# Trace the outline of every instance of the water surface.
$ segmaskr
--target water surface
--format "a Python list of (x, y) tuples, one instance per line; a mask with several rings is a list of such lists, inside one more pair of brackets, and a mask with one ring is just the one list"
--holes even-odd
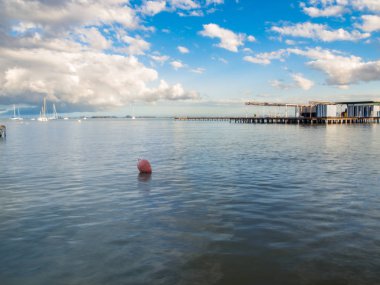
[[(239, 125), (222, 122), (183, 122), (168, 120), (88, 120), (81, 123), (75, 121), (27, 122), (7, 122), (7, 140), (0, 140), (0, 284), (94, 284), (284, 284), (380, 284), (380, 125), (334, 126)], [(154, 171), (151, 176), (137, 175), (136, 158), (149, 158)]]

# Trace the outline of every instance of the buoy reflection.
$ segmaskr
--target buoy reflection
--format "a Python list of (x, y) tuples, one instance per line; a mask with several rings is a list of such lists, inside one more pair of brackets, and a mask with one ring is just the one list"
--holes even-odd
[(148, 173), (139, 173), (138, 176), (138, 181), (141, 182), (147, 182), (151, 181), (152, 174)]

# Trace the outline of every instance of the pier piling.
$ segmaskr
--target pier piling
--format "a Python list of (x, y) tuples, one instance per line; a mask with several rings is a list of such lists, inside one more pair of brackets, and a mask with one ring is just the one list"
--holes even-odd
[(243, 124), (286, 124), (309, 125), (321, 125), (344, 124), (376, 124), (380, 123), (380, 117), (176, 117), (175, 120), (186, 121), (229, 121), (230, 123)]

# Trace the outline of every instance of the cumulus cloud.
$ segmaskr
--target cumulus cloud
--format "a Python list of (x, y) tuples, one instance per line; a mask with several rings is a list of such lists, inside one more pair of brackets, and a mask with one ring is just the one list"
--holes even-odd
[(366, 10), (376, 12), (380, 12), (380, 2), (377, 0), (352, 0), (352, 4), (354, 8), (361, 10)]
[(243, 45), (246, 38), (246, 35), (241, 33), (234, 33), (233, 31), (223, 28), (222, 28), (216, 24), (211, 23), (209, 24), (203, 25), (203, 30), (199, 32), (199, 34), (205, 37), (214, 38), (216, 38), (220, 40), (220, 42), (217, 46), (233, 52), (237, 52), (239, 47)]
[[(149, 99), (150, 101), (162, 99), (174, 100), (186, 98), (186, 94), (190, 96), (186, 99), (192, 99), (194, 95), (184, 91), (178, 92), (181, 86), (176, 84), (176, 88), (167, 87), (163, 93), (163, 88), (153, 88), (149, 87), (158, 77), (158, 73), (153, 69), (147, 68), (134, 57), (130, 56), (110, 55), (92, 50), (80, 53), (64, 52), (41, 49), (36, 50), (22, 49), (17, 50), (5, 49), (0, 49), (0, 55), (3, 59), (0, 75), (1, 86), (0, 91), (0, 101), (10, 96), (16, 100), (31, 104), (40, 102), (43, 96), (47, 96), (48, 100), (59, 103), (64, 103), (101, 108), (126, 105), (129, 101)], [(154, 95), (158, 89), (159, 93), (155, 98)], [(177, 92), (170, 95), (170, 91)]]
[(380, 31), (380, 16), (376, 15), (363, 15), (362, 17), (361, 15), (362, 23), (363, 24), (359, 25), (357, 26), (363, 30), (363, 31), (370, 32)]
[[(16, 1), (0, 1), (0, 103), (19, 103), (39, 105), (43, 97), (59, 105), (71, 106), (73, 111), (76, 108), (98, 109), (125, 105), (131, 101), (142, 100), (154, 101), (159, 100), (181, 100), (199, 98), (198, 93), (186, 91), (180, 84), (170, 85), (161, 80), (157, 71), (144, 65), (136, 56), (147, 54), (151, 44), (136, 33), (140, 30), (147, 32), (149, 29), (142, 26), (136, 9), (131, 7), (129, 1), (111, 0), (97, 1), (93, 0), (53, 1), (38, 0), (28, 1), (20, 0)], [(154, 53), (149, 57), (154, 61), (163, 63), (170, 57)], [(154, 7), (146, 1), (148, 11), (153, 14)]]
[(178, 46), (177, 49), (178, 49), (180, 53), (185, 54), (189, 53), (190, 52), (189, 49), (183, 46)]
[(148, 15), (152, 16), (157, 14), (161, 12), (166, 10), (166, 1), (146, 1), (143, 5), (141, 9), (142, 13)]
[(292, 77), (295, 83), (295, 85), (304, 90), (308, 90), (312, 88), (314, 86), (314, 82), (313, 81), (306, 78), (301, 74), (293, 74)]
[(213, 5), (218, 4), (223, 4), (224, 2), (224, 0), (206, 0), (206, 5), (211, 5), (215, 4)]
[(139, 37), (134, 37), (136, 38), (126, 35), (122, 37), (122, 41), (128, 44), (128, 47), (124, 48), (123, 50), (127, 53), (131, 55), (141, 55), (145, 53), (145, 51), (149, 50), (150, 48), (150, 43), (146, 42), (146, 41)]
[(350, 12), (351, 10), (358, 11), (365, 11), (377, 13), (380, 12), (380, 1), (376, 0), (310, 0), (306, 3), (302, 1), (300, 5), (304, 13), (312, 17), (332, 17), (341, 16), (346, 13)]
[(185, 66), (182, 62), (178, 60), (175, 60), (171, 62), (170, 61), (170, 65), (174, 68), (173, 69), (177, 70), (185, 67)]
[(172, 7), (179, 9), (185, 10), (189, 10), (193, 9), (200, 8), (200, 4), (195, 1), (191, 0), (170, 0), (170, 3)]
[(243, 59), (248, 62), (256, 64), (267, 65), (269, 65), (273, 59), (282, 60), (286, 54), (288, 50), (282, 49), (281, 50), (270, 52), (261, 53), (257, 54), (254, 56), (245, 56)]
[(305, 23), (300, 23), (292, 25), (279, 27), (274, 25), (271, 30), (278, 33), (283, 36), (299, 37), (312, 39), (313, 40), (318, 41), (318, 40), (326, 42), (339, 41), (356, 41), (370, 37), (370, 33), (362, 33), (355, 30), (351, 32), (345, 30), (341, 28), (336, 30), (330, 29), (327, 25), (310, 23), (309, 21)]
[(106, 39), (96, 28), (92, 27), (93, 28), (88, 28), (78, 29), (77, 32), (78, 35), (83, 42), (96, 49), (101, 50), (107, 49), (111, 47), (112, 46), (112, 42)]
[(340, 16), (346, 12), (349, 11), (346, 7), (349, 1), (345, 0), (310, 0), (308, 4), (301, 2), (300, 6), (305, 14), (309, 15), (311, 17), (333, 17)]
[[(284, 60), (284, 58), (290, 55), (296, 55), (305, 57), (309, 60), (306, 64), (312, 68), (323, 72), (327, 77), (327, 84), (336, 86), (342, 88), (346, 88), (350, 85), (362, 82), (376, 81), (380, 81), (380, 60), (374, 61), (364, 61), (361, 57), (343, 54), (342, 52), (324, 49), (318, 47), (305, 49), (291, 48), (265, 53), (256, 54), (255, 56), (248, 56), (244, 57), (244, 60), (252, 63), (265, 65), (270, 64), (272, 60)], [(299, 74), (293, 74), (293, 79), (298, 86), (306, 90), (312, 87), (313, 83)], [(274, 82), (275, 85), (280, 86), (279, 82)]]
[(162, 64), (163, 63), (167, 61), (167, 59), (168, 61), (170, 57), (165, 55), (150, 55), (150, 56), (153, 60)]
[(342, 6), (331, 6), (323, 9), (321, 9), (314, 7), (303, 7), (303, 12), (311, 17), (323, 17), (340, 16), (345, 12), (345, 8)]
[(300, 88), (304, 90), (308, 90), (312, 88), (313, 87), (315, 83), (312, 81), (304, 77), (302, 74), (298, 73), (299, 74), (292, 74), (291, 76), (293, 80), (293, 82), (291, 83), (287, 83), (280, 80), (274, 80), (270, 81), (271, 86), (278, 89), (285, 90), (291, 89), (294, 88)]
[(251, 42), (255, 42), (256, 40), (256, 38), (254, 36), (250, 35), (247, 37), (247, 41)]
[(298, 49), (288, 49), (288, 52), (294, 54), (304, 56), (310, 59), (307, 65), (317, 70), (324, 72), (327, 76), (327, 83), (331, 85), (342, 86), (343, 87), (361, 82), (378, 81), (380, 80), (380, 61), (363, 61), (361, 57), (344, 55), (336, 51), (326, 50), (318, 48), (304, 50)]
[(2, 16), (0, 20), (4, 26), (15, 21), (32, 23), (44, 27), (45, 33), (55, 33), (58, 31), (64, 31), (73, 27), (80, 26), (85, 26), (117, 23), (128, 29), (135, 29), (139, 27), (140, 22), (134, 10), (129, 6), (129, 1), (117, 0), (111, 0), (97, 1), (93, 0), (83, 1), (44, 1), (40, 0), (28, 1), (18, 0), (20, 1), (1, 1), (0, 6), (0, 10), (2, 10)]

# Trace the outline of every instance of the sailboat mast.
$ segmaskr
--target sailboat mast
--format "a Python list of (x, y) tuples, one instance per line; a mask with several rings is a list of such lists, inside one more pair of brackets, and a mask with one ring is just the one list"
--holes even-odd
[(43, 106), (43, 115), (45, 118), (46, 114), (46, 97), (44, 97)]

